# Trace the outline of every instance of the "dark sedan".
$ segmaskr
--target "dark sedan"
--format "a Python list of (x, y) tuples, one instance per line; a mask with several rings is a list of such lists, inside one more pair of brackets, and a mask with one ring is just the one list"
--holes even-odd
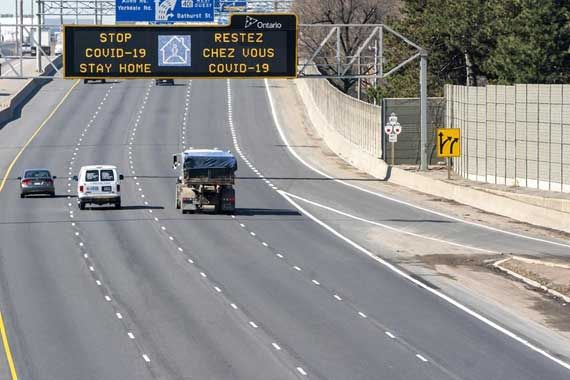
[(55, 197), (55, 190), (54, 181), (57, 177), (51, 175), (50, 171), (46, 169), (29, 169), (24, 171), (23, 177), (17, 177), (20, 181), (20, 198), (24, 198), (29, 195), (36, 194), (46, 194), (52, 197)]

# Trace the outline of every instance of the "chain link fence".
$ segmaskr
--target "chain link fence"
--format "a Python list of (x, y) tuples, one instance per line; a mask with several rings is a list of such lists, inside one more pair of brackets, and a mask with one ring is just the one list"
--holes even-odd
[(446, 86), (446, 127), (461, 128), (462, 137), (461, 142), (462, 156), (454, 161), (454, 169), (459, 175), (472, 180), (511, 186), (518, 186), (553, 191), (570, 192), (570, 85), (540, 85), (522, 84), (513, 86), (490, 86), (484, 87)]

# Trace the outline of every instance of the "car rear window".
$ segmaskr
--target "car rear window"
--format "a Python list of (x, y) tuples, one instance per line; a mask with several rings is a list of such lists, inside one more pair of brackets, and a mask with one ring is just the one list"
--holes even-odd
[(26, 171), (24, 175), (24, 178), (50, 178), (51, 176), (49, 171), (45, 170), (29, 170), (31, 171)]
[(85, 181), (88, 182), (95, 182), (99, 181), (99, 170), (87, 170), (85, 176)]
[(101, 170), (101, 180), (104, 181), (113, 181), (114, 179), (114, 174), (113, 170)]

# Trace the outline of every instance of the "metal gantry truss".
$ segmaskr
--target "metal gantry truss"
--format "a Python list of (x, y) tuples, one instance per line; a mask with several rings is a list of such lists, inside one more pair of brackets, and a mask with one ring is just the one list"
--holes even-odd
[[(421, 140), (420, 167), (422, 171), (427, 170), (428, 163), (427, 156), (427, 72), (428, 54), (426, 50), (401, 34), (384, 24), (300, 24), (299, 48), (301, 56), (298, 72), (299, 78), (316, 79), (326, 78), (340, 80), (351, 80), (358, 81), (358, 89), (360, 93), (360, 81), (364, 79), (372, 79), (375, 84), (401, 70), (415, 60), (419, 60), (420, 120)], [(387, 33), (408, 47), (410, 54), (389, 67), (385, 67), (385, 37)], [(368, 55), (369, 50), (373, 52), (373, 56)]]
[[(375, 85), (397, 72), (417, 59), (420, 61), (420, 82), (421, 170), (427, 170), (427, 51), (404, 36), (384, 24), (301, 24), (299, 36), (300, 63), (298, 69), (298, 78), (324, 78), (359, 81), (359, 90), (361, 80), (373, 80)], [(25, 58), (22, 54), (23, 36), (27, 33), (30, 37), (30, 43), (41, 46), (41, 35), (38, 31), (55, 25), (46, 26), (45, 17), (59, 17), (60, 23), (69, 22), (70, 15), (74, 17), (75, 23), (84, 22), (84, 17), (93, 17), (93, 23), (102, 24), (104, 17), (111, 17), (115, 15), (115, 0), (35, 0), (37, 5), (35, 15), (37, 19), (36, 25), (25, 25), (17, 18), (19, 24), (2, 26), (14, 26), (21, 36), (17, 41), (16, 56), (3, 53), (3, 47), (0, 43), (0, 53), (3, 58), (2, 64), (8, 66), (14, 75), (2, 77), (24, 78), (23, 62)], [(385, 36), (388, 33), (408, 46), (412, 51), (410, 55), (391, 67), (385, 67)], [(294, 0), (248, 0), (246, 12), (288, 12), (293, 5)], [(55, 68), (53, 61), (54, 57), (49, 55), (40, 47), (36, 51), (37, 72), (42, 70), (42, 57), (48, 58), (48, 64)], [(220, 0), (220, 5), (215, 11), (215, 21), (222, 23), (226, 22), (230, 13), (222, 12), (224, 3), (233, 3), (233, 0)], [(349, 43), (360, 40), (358, 44), (348, 48)], [(16, 0), (20, 2), (20, 11), (22, 13), (21, 0)], [(374, 52), (371, 58), (369, 51)], [(359, 36), (355, 41), (354, 36)]]

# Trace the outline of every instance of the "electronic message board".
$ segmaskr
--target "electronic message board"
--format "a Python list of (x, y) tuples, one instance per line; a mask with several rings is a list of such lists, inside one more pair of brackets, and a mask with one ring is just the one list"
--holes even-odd
[(249, 78), (281, 77), (292, 78), (297, 75), (297, 16), (292, 14), (240, 14), (231, 16), (229, 25), (115, 25), (111, 26), (91, 25), (65, 25), (64, 30), (64, 78), (122, 78), (126, 79), (143, 78), (228, 78), (236, 77)]

